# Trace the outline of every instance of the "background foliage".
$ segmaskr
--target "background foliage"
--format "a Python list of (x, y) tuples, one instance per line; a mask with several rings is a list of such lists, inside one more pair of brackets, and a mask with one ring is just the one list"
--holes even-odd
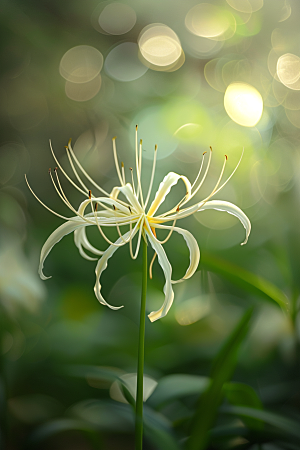
[[(204, 151), (213, 146), (213, 161), (207, 182), (198, 195), (199, 201), (212, 189), (220, 173), (225, 153), (229, 156), (225, 174), (230, 175), (245, 148), (240, 168), (217, 198), (233, 202), (245, 211), (253, 225), (248, 245), (241, 247), (244, 230), (233, 216), (216, 211), (204, 211), (183, 224), (194, 234), (202, 251), (199, 270), (190, 281), (175, 286), (175, 302), (166, 318), (146, 326), (146, 374), (159, 383), (145, 405), (146, 449), (256, 449), (271, 450), (299, 448), (299, 335), (298, 303), (300, 282), (299, 269), (299, 134), (300, 122), (299, 5), (296, 0), (222, 0), (199, 4), (195, 0), (102, 2), (96, 1), (1, 0), (1, 42), (0, 239), (1, 375), (1, 441), (4, 449), (88, 449), (133, 448), (133, 417), (131, 406), (120, 402), (121, 391), (132, 402), (131, 394), (122, 388), (122, 375), (136, 372), (136, 365), (141, 258), (132, 262), (127, 248), (119, 249), (103, 276), (104, 294), (112, 305), (125, 304), (117, 313), (99, 305), (93, 293), (95, 263), (81, 259), (70, 235), (54, 248), (46, 263), (45, 272), (54, 278), (44, 283), (37, 276), (39, 251), (46, 238), (62, 221), (43, 208), (30, 193), (23, 178), (25, 172), (35, 193), (52, 209), (64, 215), (69, 213), (56, 195), (48, 175), (48, 168), (56, 166), (49, 149), (49, 138), (63, 166), (69, 169), (64, 147), (72, 136), (74, 151), (88, 172), (108, 191), (116, 184), (111, 141), (116, 134), (118, 151), (127, 171), (133, 163), (135, 123), (144, 144), (144, 184), (148, 182), (154, 145), (158, 145), (158, 167), (154, 182), (156, 189), (166, 172), (175, 171), (194, 180)], [(176, 279), (186, 270), (189, 257), (182, 238), (173, 236), (166, 246)], [(158, 265), (154, 265), (154, 278), (149, 282), (147, 310), (151, 311), (162, 302), (163, 276)], [(236, 111), (238, 100), (223, 104), (227, 87), (238, 82), (256, 89)], [(145, 26), (158, 42), (149, 57), (142, 42)], [(76, 208), (81, 197), (67, 182), (62, 185)], [(177, 56), (164, 52), (163, 36), (168, 36)], [(263, 100), (262, 118), (253, 93)], [(96, 232), (93, 241), (105, 245)]]

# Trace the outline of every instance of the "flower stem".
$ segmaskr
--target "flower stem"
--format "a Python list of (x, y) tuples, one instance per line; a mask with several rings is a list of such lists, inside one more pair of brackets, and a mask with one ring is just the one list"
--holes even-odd
[(137, 386), (136, 405), (135, 428), (135, 450), (142, 450), (143, 442), (143, 382), (144, 360), (145, 325), (146, 303), (147, 279), (147, 244), (144, 238), (142, 241), (143, 256), (142, 273), (142, 293), (141, 297), (140, 318), (138, 352)]

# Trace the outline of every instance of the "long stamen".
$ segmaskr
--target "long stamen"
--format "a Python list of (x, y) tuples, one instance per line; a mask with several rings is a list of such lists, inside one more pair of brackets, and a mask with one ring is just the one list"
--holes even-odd
[[(141, 237), (142, 233), (143, 225), (144, 220), (142, 219), (137, 223), (140, 223), (139, 228), (138, 242), (137, 243), (135, 254), (133, 256), (132, 245), (132, 239), (130, 239), (129, 243), (130, 255), (132, 259), (136, 259), (138, 255), (139, 250), (141, 241)], [(132, 228), (132, 227), (131, 223), (130, 226), (130, 232)], [(131, 235), (132, 237), (132, 232)]]
[[(123, 237), (122, 233), (121, 233), (119, 225), (117, 224), (117, 220), (115, 223), (119, 236), (125, 244), (126, 242)], [(116, 212), (116, 208), (114, 204), (113, 206), (113, 209), (114, 213)], [(116, 214), (115, 217), (116, 219)]]
[[(52, 175), (51, 171), (49, 169), (49, 173), (53, 184), (58, 194), (62, 200), (66, 205), (75, 215), (79, 217), (86, 222), (92, 224), (90, 225), (94, 225), (94, 222), (90, 220), (85, 216), (79, 213), (72, 205), (66, 196), (61, 185), (58, 175), (58, 170), (56, 167), (54, 170), (59, 188), (59, 190), (57, 187)], [(90, 189), (89, 192), (89, 198), (90, 200), (92, 195)]]
[(54, 187), (57, 193), (61, 199), (66, 205), (69, 209), (76, 213), (76, 211), (74, 207), (71, 204), (65, 195), (63, 190), (62, 189), (60, 182), (58, 178), (57, 172), (57, 168), (55, 168), (54, 171), (55, 172), (59, 188), (59, 190), (54, 180), (51, 170), (49, 168), (49, 174)]
[(136, 194), (134, 179), (133, 174), (133, 169), (130, 167), (129, 169), (131, 173), (131, 177), (133, 192), (135, 196)]
[(125, 163), (121, 162), (122, 175), (124, 184), (125, 186), (126, 182), (125, 173), (124, 164)]
[(202, 158), (200, 168), (197, 175), (195, 180), (191, 187), (191, 191), (193, 189), (199, 178), (203, 167), (205, 156), (205, 154), (208, 152), (204, 152), (202, 156)]
[(214, 188), (209, 196), (205, 199), (202, 201), (206, 201), (207, 199), (212, 197), (216, 192), (223, 176), (226, 164), (226, 163), (228, 159), (227, 155), (225, 155), (225, 158), (220, 175), (218, 180)]
[[(190, 201), (199, 190), (203, 184), (205, 180), (210, 166), (212, 154), (212, 147), (210, 147), (210, 151), (209, 158), (205, 172), (201, 181), (195, 190), (191, 195), (189, 199), (187, 200)], [(185, 204), (187, 201), (186, 201), (182, 203)]]
[[(91, 201), (91, 207), (94, 213), (94, 217), (98, 228), (100, 233), (105, 240), (111, 245), (115, 246), (116, 247), (120, 247), (122, 246), (130, 240), (132, 234), (135, 232), (136, 226), (134, 227), (133, 232), (132, 232), (127, 240), (124, 240), (124, 243), (120, 244), (117, 244), (109, 240), (103, 231), (99, 223), (97, 215), (95, 212), (95, 210), (93, 208), (92, 199)], [(130, 226), (131, 224), (133, 222), (130, 222)]]
[(152, 279), (153, 277), (152, 270), (155, 259), (156, 259), (157, 253), (155, 252), (149, 266), (149, 278)]
[(153, 162), (151, 177), (150, 182), (146, 199), (145, 204), (145, 209), (147, 205), (151, 194), (153, 183), (155, 171), (157, 155), (157, 145), (155, 145), (154, 155)]
[(70, 152), (70, 153), (78, 167), (87, 179), (101, 192), (109, 197), (109, 194), (94, 181), (88, 174), (84, 169), (78, 160), (71, 146), (71, 138), (68, 143), (68, 148)]
[(165, 244), (170, 238), (174, 230), (176, 223), (177, 219), (174, 219), (173, 223), (169, 232), (166, 238), (162, 241), (158, 240), (155, 233), (155, 239), (161, 244)]
[[(191, 200), (194, 196), (199, 190), (203, 184), (206, 178), (210, 165), (212, 153), (212, 147), (210, 147), (210, 153), (208, 162), (206, 168), (205, 172), (201, 181), (198, 186), (188, 199), (187, 200), (186, 196), (182, 198), (180, 202), (172, 209), (164, 214), (163, 214), (159, 217), (164, 217), (176, 211), (178, 207), (181, 207)], [(200, 175), (202, 168), (204, 160), (204, 156), (206, 152), (204, 152), (203, 155), (202, 162), (197, 176), (192, 186), (192, 188), (193, 188), (197, 181)]]
[(117, 172), (121, 185), (124, 186), (124, 184), (122, 176), (120, 170), (117, 156), (116, 143), (116, 138), (115, 136), (112, 140), (113, 146), (113, 152), (115, 164)]
[(140, 140), (140, 148), (139, 146), (140, 151), (138, 151), (138, 137), (137, 130), (138, 132), (138, 127), (136, 124), (135, 143), (135, 152), (137, 179), (137, 191), (136, 195), (138, 199), (140, 195), (141, 203), (144, 210), (144, 204), (142, 192), (141, 183), (141, 168), (142, 148), (142, 140)]
[(214, 193), (215, 194), (221, 190), (228, 182), (232, 177), (236, 171), (240, 164), (244, 153), (244, 148), (241, 156), (237, 164), (237, 165), (231, 174), (227, 179)]
[(34, 192), (28, 182), (26, 174), (25, 175), (25, 180), (29, 189), (33, 195), (36, 199), (42, 206), (53, 214), (67, 221), (76, 221), (75, 218), (70, 218), (63, 216), (58, 213), (57, 213), (51, 209), (41, 201), (38, 197)]
[(70, 155), (68, 146), (65, 146), (67, 155), (69, 160), (69, 162), (73, 171), (75, 176), (80, 184), (87, 193), (89, 191), (87, 187), (83, 182), (77, 172)]
[(87, 196), (88, 194), (81, 189), (67, 174), (62, 167), (59, 162), (55, 155), (54, 151), (53, 150), (51, 141), (48, 142), (50, 142), (50, 146), (51, 152), (55, 161), (56, 161), (57, 165), (60, 169), (61, 171), (71, 184), (80, 192), (84, 195)]

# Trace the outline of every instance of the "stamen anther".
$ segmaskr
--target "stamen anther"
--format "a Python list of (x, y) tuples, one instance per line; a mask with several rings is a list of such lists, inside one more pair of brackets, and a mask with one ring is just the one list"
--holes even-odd
[(228, 156), (226, 154), (225, 156), (226, 160), (228, 160)]
[(90, 189), (89, 192), (89, 199), (91, 199), (92, 193)]
[(156, 144), (155, 147), (155, 151), (157, 151), (158, 146)]
[(98, 208), (98, 203), (96, 203), (95, 206), (94, 211), (97, 212)]
[(212, 151), (212, 146), (210, 146), (210, 150)]
[(49, 175), (51, 172), (51, 168), (49, 168), (48, 171)]
[(207, 152), (206, 150), (204, 153), (203, 151), (203, 157)]

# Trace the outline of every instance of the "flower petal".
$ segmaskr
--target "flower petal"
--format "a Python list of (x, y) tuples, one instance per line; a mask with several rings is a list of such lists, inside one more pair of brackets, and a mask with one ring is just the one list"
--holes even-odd
[(117, 199), (119, 192), (121, 192), (127, 199), (135, 210), (135, 211), (139, 213), (143, 213), (143, 210), (139, 202), (137, 197), (134, 193), (132, 187), (130, 183), (128, 183), (124, 186), (118, 187), (114, 187), (110, 195), (112, 199)]
[(188, 231), (184, 229), (178, 227), (174, 227), (155, 224), (153, 227), (156, 228), (169, 229), (169, 230), (173, 228), (173, 230), (182, 235), (189, 249), (190, 255), (190, 263), (188, 268), (184, 276), (180, 279), (176, 281), (172, 280), (172, 285), (183, 281), (189, 278), (194, 274), (198, 267), (200, 258), (200, 251), (196, 240), (192, 234)]
[(88, 260), (96, 260), (99, 258), (94, 258), (86, 254), (84, 250), (84, 248), (93, 253), (100, 256), (103, 255), (104, 251), (101, 251), (95, 248), (89, 241), (86, 235), (86, 229), (87, 228), (84, 227), (77, 229), (74, 232), (74, 240), (75, 244), (79, 250), (80, 255), (84, 258)]
[(46, 258), (55, 244), (59, 242), (64, 236), (71, 233), (77, 229), (81, 227), (91, 225), (80, 218), (77, 217), (67, 222), (57, 228), (48, 238), (42, 248), (40, 258), (40, 262), (38, 272), (41, 278), (41, 279), (45, 280), (52, 277), (46, 277), (43, 273), (43, 268), (44, 262)]
[[(96, 283), (94, 287), (94, 291), (97, 298), (100, 303), (105, 305), (114, 310), (122, 308), (123, 306), (116, 307), (108, 304), (101, 294), (101, 289), (100, 278), (102, 273), (107, 267), (108, 263), (108, 259), (112, 256), (122, 243), (125, 245), (124, 239), (125, 241), (130, 236), (131, 230), (123, 235), (123, 239), (121, 237), (114, 243), (119, 246), (110, 245), (99, 260), (95, 270), (96, 276)], [(133, 238), (136, 233), (138, 229), (137, 226), (133, 232)]]
[(251, 230), (251, 224), (249, 219), (241, 209), (235, 205), (229, 202), (225, 201), (212, 200), (205, 203), (198, 211), (202, 211), (206, 209), (213, 209), (223, 211), (225, 211), (237, 217), (240, 221), (244, 227), (246, 231), (246, 237), (244, 241), (240, 244), (242, 245), (246, 244)]
[(186, 199), (188, 200), (191, 194), (191, 185), (189, 181), (185, 176), (179, 175), (173, 172), (169, 172), (164, 178), (160, 184), (157, 192), (148, 212), (148, 216), (153, 216), (159, 207), (164, 201), (166, 196), (170, 191), (172, 187), (177, 183), (179, 179), (182, 179), (185, 184), (186, 188)]
[(146, 225), (147, 235), (150, 243), (152, 247), (157, 254), (159, 263), (164, 273), (166, 282), (163, 289), (165, 295), (165, 299), (163, 305), (159, 310), (151, 312), (148, 316), (151, 322), (153, 322), (165, 316), (168, 312), (173, 302), (174, 297), (174, 293), (172, 287), (171, 281), (172, 269), (171, 265), (161, 244), (155, 239), (151, 231), (148, 221), (145, 221)]

